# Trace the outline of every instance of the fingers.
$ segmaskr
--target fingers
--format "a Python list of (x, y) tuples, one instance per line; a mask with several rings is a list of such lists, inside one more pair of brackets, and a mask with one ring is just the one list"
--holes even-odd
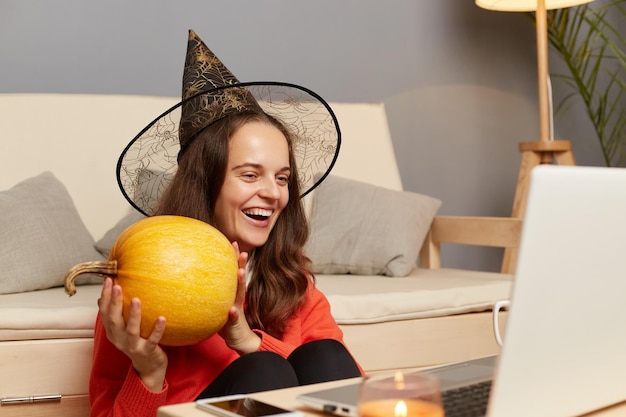
[(111, 289), (110, 306), (110, 314), (113, 316), (117, 316), (121, 314), (123, 309), (123, 305), (122, 290), (121, 286), (117, 285), (113, 285)]
[(107, 277), (104, 281), (102, 289), (100, 298), (98, 300), (98, 305), (102, 314), (104, 308), (105, 310), (110, 303), (111, 295), (111, 290), (113, 285), (112, 283), (112, 279)]
[(243, 304), (245, 299), (246, 283), (247, 276), (246, 275), (246, 269), (241, 267), (238, 271), (237, 278), (238, 279), (237, 288), (235, 299), (235, 307), (239, 308), (243, 308)]
[(234, 241), (231, 243), (235, 251), (236, 256), (238, 261), (238, 264), (239, 268), (245, 268), (248, 258), (248, 253), (246, 252), (240, 252), (238, 242)]
[(246, 266), (249, 256), (247, 252), (240, 252), (238, 243), (233, 240), (232, 245), (236, 254), (239, 268), (237, 275), (238, 284), (235, 302), (235, 307), (241, 308), (245, 298), (245, 294), (247, 275)]
[(159, 316), (156, 321), (152, 331), (149, 337), (148, 336), (148, 341), (154, 345), (157, 345), (160, 341), (165, 331), (166, 325), (166, 320), (164, 316)]
[(114, 285), (111, 279), (107, 278), (103, 286), (101, 296), (98, 302), (102, 322), (108, 338), (113, 345), (128, 356), (132, 361), (136, 369), (150, 372), (163, 367), (166, 362), (164, 353), (159, 346), (166, 327), (166, 320), (162, 316), (157, 319), (150, 334), (145, 339), (141, 335), (142, 310), (140, 298), (131, 298), (127, 320), (123, 317), (123, 301), (122, 290), (119, 285)]
[(238, 278), (238, 297), (245, 295), (245, 292), (247, 276), (246, 264), (248, 259), (248, 252), (244, 252), (239, 254), (238, 261), (239, 267), (237, 276)]
[(232, 306), (229, 310), (228, 315), (228, 322), (232, 323), (236, 323), (239, 319), (239, 311), (237, 308), (233, 307)]
[(248, 254), (247, 252), (243, 252), (238, 254), (238, 265), (240, 269), (245, 269), (248, 258)]
[(112, 327), (120, 324), (118, 317), (121, 317), (122, 307), (122, 291), (120, 285), (114, 285), (112, 280), (110, 278), (106, 278), (103, 285), (100, 299), (98, 300), (99, 312), (104, 325), (108, 333)]
[(136, 338), (140, 338), (141, 316), (141, 304), (139, 298), (132, 298), (129, 311), (128, 319), (126, 323), (126, 333)]
[[(131, 305), (125, 331), (129, 336), (130, 342), (136, 344), (140, 343), (142, 337), (141, 332), (141, 324), (142, 320), (141, 309), (141, 301), (137, 298), (133, 298), (131, 301)], [(159, 343), (165, 331), (165, 324), (166, 320), (164, 316), (159, 316), (154, 325), (151, 334), (146, 339), (155, 345)]]
[(240, 251), (239, 246), (237, 241), (234, 241), (230, 243), (233, 247), (235, 251), (236, 257), (239, 257), (240, 253)]

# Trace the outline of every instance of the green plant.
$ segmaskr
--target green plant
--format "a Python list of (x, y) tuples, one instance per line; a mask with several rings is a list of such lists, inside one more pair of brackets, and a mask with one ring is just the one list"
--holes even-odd
[(625, 34), (626, 0), (604, 0), (568, 8), (553, 10), (548, 13), (548, 39), (550, 44), (558, 53), (569, 70), (569, 74), (552, 74), (552, 76), (564, 82), (570, 91), (558, 104), (555, 111), (559, 112), (568, 108), (573, 98), (580, 97), (593, 124), (607, 166), (626, 166), (626, 78)]

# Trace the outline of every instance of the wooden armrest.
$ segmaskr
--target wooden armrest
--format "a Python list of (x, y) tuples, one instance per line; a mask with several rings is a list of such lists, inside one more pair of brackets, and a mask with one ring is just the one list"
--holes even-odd
[(420, 267), (434, 269), (441, 267), (441, 243), (448, 243), (495, 247), (517, 247), (520, 241), (522, 221), (520, 218), (496, 217), (436, 216), (424, 241), (420, 254)]
[(439, 243), (450, 243), (497, 247), (517, 247), (519, 244), (522, 220), (518, 218), (498, 217), (470, 217), (448, 216), (436, 216), (431, 225), (432, 241)]

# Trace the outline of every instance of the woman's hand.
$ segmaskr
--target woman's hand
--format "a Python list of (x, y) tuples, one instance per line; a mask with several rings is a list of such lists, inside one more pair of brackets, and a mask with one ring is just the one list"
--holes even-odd
[(250, 329), (245, 317), (243, 306), (245, 298), (246, 284), (246, 265), (248, 258), (248, 252), (240, 253), (238, 243), (233, 241), (232, 245), (237, 255), (239, 266), (237, 278), (238, 282), (237, 292), (234, 304), (229, 311), (227, 323), (219, 332), (229, 347), (241, 354), (251, 353), (257, 351), (261, 343), (260, 337)]
[(113, 285), (112, 279), (106, 277), (98, 303), (100, 315), (109, 341), (118, 349), (128, 356), (132, 362), (134, 368), (138, 375), (149, 389), (155, 392), (161, 391), (164, 383), (168, 360), (165, 353), (158, 344), (165, 330), (165, 318), (161, 316), (157, 320), (150, 335), (147, 339), (140, 337), (141, 311), (141, 304), (138, 298), (132, 299), (128, 321), (124, 320), (122, 313), (123, 306), (122, 295), (122, 288), (118, 285)]

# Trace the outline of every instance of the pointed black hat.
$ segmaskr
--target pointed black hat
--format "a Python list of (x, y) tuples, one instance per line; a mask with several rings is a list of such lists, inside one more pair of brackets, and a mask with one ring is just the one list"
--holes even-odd
[(138, 134), (126, 147), (118, 160), (117, 175), (119, 185), (124, 196), (137, 210), (147, 215), (153, 215), (162, 194), (170, 183), (177, 169), (177, 160), (200, 130), (234, 112), (243, 111), (252, 107), (259, 107), (266, 113), (279, 119), (290, 131), (294, 138), (294, 150), (302, 196), (307, 194), (323, 181), (333, 167), (339, 152), (341, 137), (338, 121), (330, 106), (320, 96), (308, 89), (297, 85), (279, 82), (240, 82), (191, 29), (190, 29), (183, 78), (182, 101), (159, 116)]

